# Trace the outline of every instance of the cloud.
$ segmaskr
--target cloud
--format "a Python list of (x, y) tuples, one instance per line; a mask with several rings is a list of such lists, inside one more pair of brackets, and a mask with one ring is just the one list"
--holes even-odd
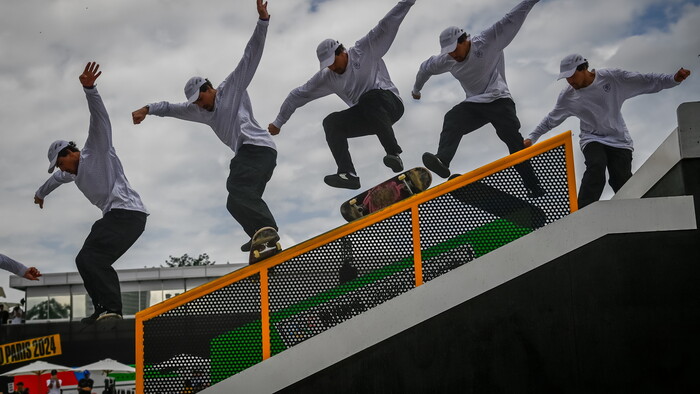
[[(151, 213), (144, 235), (115, 265), (118, 269), (160, 265), (171, 255), (208, 253), (216, 262), (244, 262), (247, 256), (238, 250), (247, 237), (227, 212), (225, 183), (232, 154), (206, 126), (150, 116), (142, 125), (132, 126), (130, 112), (154, 100), (182, 101), (184, 82), (193, 75), (203, 75), (217, 84), (234, 69), (253, 30), (257, 16), (253, 0), (189, 2), (123, 0), (118, 2), (56, 1), (25, 0), (6, 3), (0, 16), (0, 42), (5, 54), (0, 60), (0, 90), (4, 99), (0, 111), (0, 166), (4, 174), (0, 183), (0, 252), (48, 272), (75, 271), (74, 258), (99, 213), (73, 185), (64, 185), (49, 196), (42, 211), (32, 204), (34, 192), (47, 177), (46, 152), (49, 142), (59, 138), (73, 139), (82, 147), (87, 133), (88, 111), (77, 77), (87, 61), (98, 60), (104, 72), (97, 83), (112, 120), (115, 146), (132, 186), (139, 192)], [(682, 66), (696, 72), (700, 45), (700, 8), (697, 1), (661, 0), (543, 1), (534, 8), (517, 37), (506, 50), (506, 73), (522, 125), (522, 134), (527, 134), (552, 107), (565, 82), (556, 80), (560, 58), (575, 51), (586, 55), (595, 68), (612, 67), (636, 71), (672, 73)], [(448, 74), (430, 79), (419, 102), (412, 101), (410, 93), (419, 63), (439, 51), (438, 34), (445, 26), (458, 25), (475, 34), (505, 15), (517, 2), (513, 0), (442, 1), (438, 8), (433, 1), (419, 0), (407, 16), (385, 61), (404, 101), (406, 115), (394, 126), (406, 168), (421, 165), (420, 156), (425, 150), (436, 151), (443, 115), (464, 98), (459, 84)], [(323, 38), (334, 37), (349, 46), (369, 31), (394, 4), (394, 0), (290, 0), (270, 1), (268, 8), (272, 17), (263, 59), (249, 89), (256, 118), (263, 127), (273, 120), (288, 91), (305, 82), (319, 69), (314, 49)], [(338, 206), (355, 192), (330, 188), (321, 179), (336, 170), (320, 122), (329, 113), (346, 107), (333, 95), (300, 107), (275, 141), (278, 147), (278, 166), (264, 196), (280, 227), (285, 248), (344, 224)], [(636, 144), (634, 168), (639, 167), (675, 126), (675, 108), (684, 101), (696, 101), (700, 80), (696, 74), (678, 88), (632, 99), (622, 109)], [(455, 172), (467, 172), (508, 154), (490, 125), (464, 137), (452, 166)], [(393, 174), (381, 164), (383, 152), (374, 136), (350, 140), (350, 149), (364, 188), (372, 186)], [(577, 134), (578, 122), (571, 118), (550, 136), (570, 128)], [(584, 161), (576, 149), (576, 164), (580, 179)], [(6, 286), (7, 274), (1, 273), (0, 285)]]

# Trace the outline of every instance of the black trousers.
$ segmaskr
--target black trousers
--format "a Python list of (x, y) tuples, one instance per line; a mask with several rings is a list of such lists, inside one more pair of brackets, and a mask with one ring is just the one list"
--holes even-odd
[(271, 178), (276, 165), (277, 151), (272, 148), (247, 144), (243, 144), (230, 163), (230, 172), (226, 185), (229, 194), (226, 206), (231, 215), (243, 228), (246, 233), (252, 238), (256, 231), (263, 227), (272, 227), (278, 229), (277, 225), (273, 216), (267, 205), (262, 198), (267, 183)]
[(583, 150), (585, 161), (586, 169), (583, 176), (578, 197), (578, 204), (580, 209), (594, 202), (599, 200), (605, 185), (606, 177), (605, 173), (607, 168), (609, 176), (609, 184), (616, 193), (632, 176), (631, 168), (632, 158), (632, 150), (612, 147), (596, 142), (589, 142)]
[(88, 294), (91, 298), (96, 310), (100, 308), (118, 312), (122, 312), (120, 285), (117, 273), (112, 266), (136, 241), (145, 229), (147, 215), (143, 212), (120, 209), (112, 209), (93, 224), (91, 231), (76, 258), (76, 264)]
[(333, 113), (327, 116), (323, 122), (327, 142), (337, 165), (337, 173), (356, 173), (348, 148), (348, 139), (363, 136), (376, 134), (387, 154), (398, 155), (403, 151), (398, 144), (392, 127), (402, 116), (404, 112), (404, 106), (400, 99), (394, 94), (388, 90), (374, 89), (363, 94), (356, 105), (345, 110)]
[[(502, 98), (489, 103), (477, 103), (463, 102), (455, 106), (445, 115), (442, 131), (440, 135), (438, 151), (436, 155), (448, 167), (454, 157), (463, 136), (468, 134), (489, 123), (493, 125), (499, 138), (507, 145), (510, 154), (524, 149), (523, 138), (519, 131), (521, 125), (517, 116), (514, 101), (509, 98)], [(539, 183), (529, 160), (514, 166), (529, 189), (532, 185)]]

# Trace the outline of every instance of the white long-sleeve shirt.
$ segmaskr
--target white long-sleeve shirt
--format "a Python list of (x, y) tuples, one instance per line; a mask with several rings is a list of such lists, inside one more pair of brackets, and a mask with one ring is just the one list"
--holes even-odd
[(110, 120), (106, 109), (97, 88), (83, 88), (86, 95), (90, 116), (90, 121), (87, 139), (83, 148), (80, 152), (80, 157), (77, 175), (58, 170), (36, 191), (37, 198), (43, 199), (60, 185), (74, 181), (78, 188), (92, 204), (98, 207), (104, 215), (112, 209), (123, 209), (148, 213), (139, 195), (130, 185), (126, 177), (121, 163), (112, 144), (112, 132)]
[(466, 95), (465, 102), (484, 103), (489, 103), (501, 98), (512, 98), (506, 81), (503, 49), (510, 44), (520, 29), (531, 9), (540, 0), (524, 0), (516, 6), (499, 21), (477, 35), (471, 38), (471, 47), (466, 59), (461, 62), (456, 61), (448, 53), (432, 56), (421, 64), (418, 71), (413, 89), (413, 94), (419, 94), (425, 84), (431, 76), (449, 72), (459, 81)]
[(356, 105), (363, 94), (373, 89), (381, 89), (390, 91), (400, 99), (399, 91), (392, 82), (386, 66), (382, 58), (390, 48), (397, 34), (401, 23), (416, 0), (402, 0), (391, 9), (368, 34), (356, 42), (354, 46), (347, 50), (348, 58), (348, 66), (343, 74), (339, 74), (327, 68), (322, 69), (303, 85), (292, 90), (281, 106), (279, 114), (272, 124), (279, 128), (282, 127), (297, 109), (314, 100), (334, 93), (344, 101), (350, 107)]
[(0, 269), (6, 270), (19, 276), (24, 276), (28, 268), (19, 262), (3, 254), (0, 254)]
[(598, 142), (611, 147), (633, 150), (633, 142), (621, 113), (621, 108), (625, 100), (643, 94), (653, 93), (679, 85), (671, 74), (644, 74), (616, 69), (600, 69), (595, 71), (595, 77), (591, 85), (577, 90), (569, 85), (562, 90), (553, 109), (540, 123), (528, 137), (534, 143), (544, 134), (559, 125), (571, 115), (580, 118), (580, 146), (582, 151), (589, 142)]
[(268, 131), (260, 126), (254, 117), (250, 98), (247, 92), (247, 88), (251, 82), (262, 57), (269, 21), (258, 20), (253, 34), (246, 47), (242, 58), (237, 66), (217, 88), (214, 110), (210, 111), (201, 108), (194, 104), (161, 102), (149, 104), (149, 114), (164, 117), (166, 116), (205, 124), (211, 127), (219, 139), (235, 153), (244, 144), (249, 144), (277, 149)]

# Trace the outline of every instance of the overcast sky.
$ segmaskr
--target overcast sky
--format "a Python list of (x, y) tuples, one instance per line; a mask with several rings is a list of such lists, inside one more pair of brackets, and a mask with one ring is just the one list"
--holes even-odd
[[(33, 204), (34, 191), (47, 179), (47, 148), (56, 139), (75, 140), (81, 148), (87, 135), (88, 109), (78, 78), (88, 60), (98, 61), (103, 72), (97, 85), (111, 117), (115, 147), (133, 188), (138, 191), (151, 214), (141, 239), (114, 266), (119, 269), (159, 266), (172, 255), (208, 253), (217, 263), (248, 261), (239, 248), (247, 237), (225, 208), (228, 165), (233, 153), (204, 125), (167, 118), (149, 117), (138, 127), (131, 123), (131, 112), (147, 103), (164, 100), (181, 103), (186, 80), (200, 74), (217, 85), (237, 64), (258, 19), (254, 0), (200, 1), (153, 0), (149, 1), (24, 0), (3, 2), (0, 17), (0, 90), (4, 99), (0, 109), (0, 166), (4, 174), (0, 183), (0, 252), (48, 273), (76, 271), (74, 259), (101, 210), (91, 205), (72, 183), (63, 185), (46, 198), (43, 211)], [(566, 81), (556, 81), (560, 58), (577, 51), (589, 60), (592, 68), (618, 68), (642, 72), (674, 73), (682, 66), (695, 73), (679, 87), (628, 100), (622, 111), (635, 142), (633, 169), (637, 169), (677, 125), (675, 110), (680, 103), (700, 100), (700, 0), (544, 0), (535, 6), (515, 40), (505, 50), (507, 80), (526, 136), (550, 110)], [(444, 114), (465, 98), (460, 86), (449, 74), (431, 78), (424, 88), (422, 101), (414, 101), (409, 94), (420, 62), (439, 52), (438, 35), (446, 26), (457, 25), (474, 35), (492, 24), (517, 4), (515, 0), (418, 0), (406, 17), (385, 62), (405, 104), (405, 116), (394, 126), (406, 168), (420, 166), (423, 151), (435, 152)], [(319, 68), (314, 49), (324, 38), (336, 38), (349, 47), (367, 33), (396, 2), (391, 0), (269, 0), (271, 19), (263, 59), (249, 88), (257, 121), (264, 127), (274, 119), (287, 92), (307, 81)], [(329, 113), (347, 108), (339, 98), (331, 95), (298, 109), (276, 138), (279, 164), (264, 196), (278, 222), (284, 247), (289, 247), (344, 224), (338, 206), (357, 192), (325, 186), (323, 177), (336, 171), (320, 122)], [(465, 173), (507, 155), (507, 149), (489, 125), (463, 138), (451, 171)], [(350, 148), (364, 190), (393, 175), (381, 162), (384, 153), (375, 136), (350, 140)], [(579, 183), (584, 165), (578, 146), (578, 120), (571, 118), (545, 138), (573, 129)], [(8, 273), (0, 272), (0, 285), (8, 291)], [(17, 301), (20, 293), (10, 291), (7, 301)]]

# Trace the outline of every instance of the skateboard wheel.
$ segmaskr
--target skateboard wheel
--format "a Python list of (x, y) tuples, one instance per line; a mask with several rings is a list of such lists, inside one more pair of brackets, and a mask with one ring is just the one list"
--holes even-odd
[(402, 174), (398, 176), (398, 178), (401, 182), (402, 181), (406, 178), (406, 175), (404, 174)]
[(282, 249), (280, 242), (278, 242), (277, 241), (276, 246), (277, 251), (281, 251)]
[(253, 254), (256, 259), (259, 258), (260, 258), (261, 254), (259, 250), (255, 250), (254, 252), (253, 250)]
[(350, 206), (351, 205), (355, 205), (357, 202), (357, 201), (354, 197), (353, 199), (349, 201)]

